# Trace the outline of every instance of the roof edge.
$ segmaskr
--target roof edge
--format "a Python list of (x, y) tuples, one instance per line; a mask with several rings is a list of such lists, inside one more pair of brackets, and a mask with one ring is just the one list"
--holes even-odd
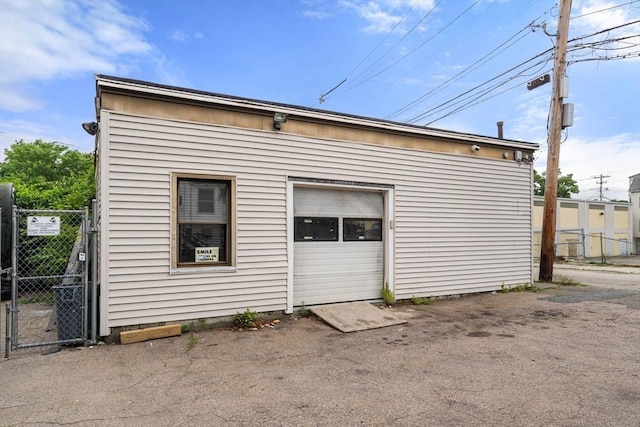
[(100, 74), (96, 74), (96, 90), (98, 97), (102, 88), (110, 88), (142, 92), (166, 97), (179, 98), (208, 103), (215, 103), (233, 107), (245, 108), (272, 113), (274, 109), (291, 115), (295, 115), (301, 118), (341, 122), (347, 124), (371, 127), (392, 131), (405, 132), (440, 138), (452, 139), (521, 149), (534, 151), (540, 148), (537, 143), (527, 142), (439, 129), (374, 118), (307, 107), (234, 96), (199, 90), (161, 84), (139, 80), (118, 77)]

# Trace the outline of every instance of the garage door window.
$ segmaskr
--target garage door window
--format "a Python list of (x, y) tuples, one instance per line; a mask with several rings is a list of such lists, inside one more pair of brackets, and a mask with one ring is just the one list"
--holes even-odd
[(345, 218), (343, 218), (343, 241), (382, 241), (382, 219)]
[(227, 180), (184, 177), (177, 177), (177, 184), (177, 263), (178, 267), (187, 266), (230, 265), (231, 213), (231, 206), (232, 180)]
[(294, 231), (295, 241), (338, 241), (338, 218), (333, 217), (295, 217), (294, 226)]

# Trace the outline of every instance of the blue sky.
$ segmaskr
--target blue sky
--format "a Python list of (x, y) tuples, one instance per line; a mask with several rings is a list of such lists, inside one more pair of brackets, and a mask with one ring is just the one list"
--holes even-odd
[[(496, 121), (503, 121), (506, 138), (540, 143), (535, 168), (542, 172), (546, 167), (546, 129), (551, 83), (528, 92), (525, 82), (551, 70), (553, 39), (545, 33), (555, 34), (558, 11), (555, 0), (128, 0), (0, 0), (0, 143), (4, 149), (17, 139), (59, 141), (86, 153), (93, 150), (93, 138), (82, 131), (80, 123), (94, 120), (95, 73), (106, 74), (232, 95), (386, 119), (484, 135), (496, 135)], [(640, 23), (629, 24), (640, 19), (640, 0), (574, 0), (569, 38), (574, 40), (569, 56), (570, 99), (575, 106), (574, 126), (564, 132), (559, 162), (563, 173), (573, 173), (582, 191), (578, 197), (591, 198), (598, 195), (595, 175), (607, 175), (605, 197), (627, 200), (628, 177), (640, 170)], [(338, 85), (322, 103), (318, 98)]]

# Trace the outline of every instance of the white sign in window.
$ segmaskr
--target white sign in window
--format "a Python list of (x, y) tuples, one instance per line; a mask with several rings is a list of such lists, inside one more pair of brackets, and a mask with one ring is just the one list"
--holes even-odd
[(219, 247), (200, 247), (195, 249), (195, 262), (219, 262)]
[(38, 216), (28, 216), (27, 219), (27, 236), (54, 236), (60, 234), (60, 217)]

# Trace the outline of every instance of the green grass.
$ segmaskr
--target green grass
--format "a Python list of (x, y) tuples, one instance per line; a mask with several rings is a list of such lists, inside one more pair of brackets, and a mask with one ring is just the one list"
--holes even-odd
[(302, 317), (308, 317), (311, 315), (311, 311), (306, 307), (304, 301), (302, 301), (301, 305), (298, 310), (298, 315)]
[(585, 286), (585, 285), (568, 277), (559, 275), (554, 277), (553, 282), (553, 283), (564, 286)]
[(381, 297), (384, 301), (386, 304), (391, 305), (395, 302), (395, 295), (386, 284), (385, 285), (381, 292)]
[(37, 295), (29, 297), (19, 299), (18, 302), (20, 304), (35, 304), (54, 305), (54, 297), (52, 293), (47, 293), (45, 294)]
[(502, 287), (500, 291), (501, 293), (520, 292), (530, 291), (534, 292), (538, 292), (541, 290), (538, 286), (531, 283), (524, 283), (526, 284), (521, 284), (512, 286), (508, 286), (502, 285)]
[(422, 297), (412, 296), (411, 299), (412, 304), (417, 305), (429, 305), (434, 303), (435, 302), (435, 298), (431, 297)]
[(196, 334), (192, 334), (189, 338), (187, 344), (187, 349), (190, 350), (192, 349), (198, 344), (199, 340), (199, 336)]

